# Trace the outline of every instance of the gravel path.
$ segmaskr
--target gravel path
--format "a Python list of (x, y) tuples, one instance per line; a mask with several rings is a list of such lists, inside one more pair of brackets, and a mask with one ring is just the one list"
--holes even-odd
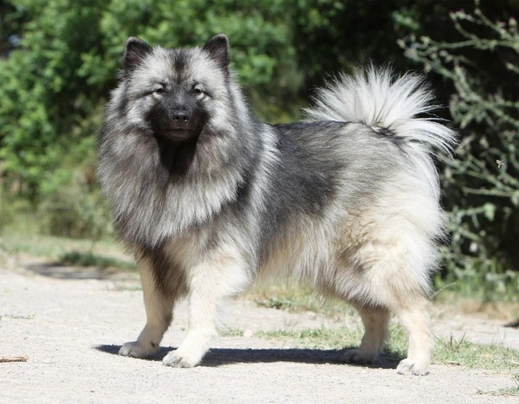
[[(283, 342), (260, 339), (250, 336), (255, 331), (262, 330), (319, 327), (333, 321), (314, 313), (294, 313), (258, 307), (246, 300), (237, 300), (230, 305), (227, 322), (230, 327), (245, 330), (245, 336), (219, 337), (200, 368), (178, 369), (161, 366), (160, 359), (181, 341), (186, 324), (185, 305), (178, 308), (174, 324), (163, 339), (161, 352), (155, 360), (137, 360), (116, 355), (121, 344), (136, 337), (145, 319), (139, 283), (134, 274), (112, 274), (103, 278), (88, 270), (70, 272), (67, 268), (41, 266), (32, 268), (41, 273), (0, 270), (0, 357), (27, 356), (27, 362), (0, 363), (0, 403), (116, 402), (127, 403), (171, 402), (192, 403), (322, 403), (326, 402), (393, 403), (518, 403), (518, 397), (495, 396), (488, 393), (518, 385), (512, 377), (481, 370), (468, 370), (454, 366), (433, 365), (429, 377), (398, 376), (394, 369), (396, 363), (383, 364), (382, 368), (358, 367), (335, 363), (335, 351), (289, 348)], [(498, 342), (519, 350), (519, 330), (471, 318), (456, 318), (435, 323), (435, 334), (440, 335), (464, 335), (467, 339), (485, 343)]]

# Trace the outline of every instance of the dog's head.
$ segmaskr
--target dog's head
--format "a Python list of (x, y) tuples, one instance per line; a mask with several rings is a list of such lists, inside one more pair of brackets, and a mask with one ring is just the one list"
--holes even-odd
[(123, 68), (120, 74), (121, 82), (112, 93), (108, 106), (105, 124), (100, 134), (100, 149), (102, 154), (110, 150), (121, 159), (145, 159), (149, 162), (157, 161), (169, 174), (192, 175), (204, 172), (210, 176), (232, 163), (235, 166), (243, 164), (250, 158), (245, 156), (257, 140), (254, 136), (256, 121), (251, 115), (230, 69), (229, 42), (225, 35), (221, 34), (212, 38), (203, 47), (169, 49), (160, 47), (153, 47), (141, 40), (133, 37), (128, 39), (125, 47)]
[(226, 111), (218, 105), (229, 103), (229, 96), (226, 85), (229, 75), (229, 43), (226, 35), (220, 34), (208, 41), (202, 48), (184, 49), (167, 49), (159, 47), (152, 47), (142, 40), (132, 37), (127, 40), (124, 56), (123, 79), (126, 83), (126, 116), (136, 125), (151, 132), (156, 136), (174, 142), (181, 142), (194, 138), (198, 138), (203, 131), (217, 132), (216, 115), (221, 120)]

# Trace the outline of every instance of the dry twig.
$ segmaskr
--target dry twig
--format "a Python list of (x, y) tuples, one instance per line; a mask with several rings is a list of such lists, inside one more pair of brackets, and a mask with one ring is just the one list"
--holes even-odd
[(24, 355), (25, 356), (16, 356), (4, 357), (0, 357), (0, 363), (5, 362), (25, 362), (28, 360), (28, 356)]

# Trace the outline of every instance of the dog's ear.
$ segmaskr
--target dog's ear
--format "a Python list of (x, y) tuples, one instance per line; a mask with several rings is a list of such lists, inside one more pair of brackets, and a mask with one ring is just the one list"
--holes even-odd
[(229, 52), (230, 47), (228, 37), (224, 34), (218, 34), (212, 38), (204, 45), (202, 49), (210, 54), (211, 58), (225, 71), (226, 71), (227, 73), (230, 61)]
[(130, 37), (126, 42), (124, 56), (124, 69), (128, 71), (133, 70), (140, 65), (146, 56), (152, 52), (152, 47), (145, 42), (135, 37)]

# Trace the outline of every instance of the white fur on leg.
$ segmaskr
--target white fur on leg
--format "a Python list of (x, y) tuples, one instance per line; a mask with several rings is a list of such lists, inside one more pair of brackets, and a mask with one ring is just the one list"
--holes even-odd
[[(197, 289), (199, 293), (193, 294), (189, 299), (189, 320), (188, 333), (178, 348), (174, 351), (169, 353), (163, 360), (163, 364), (167, 366), (186, 368), (193, 367), (199, 365), (203, 357), (208, 350), (213, 337), (217, 335), (217, 327), (218, 305), (221, 297), (215, 294), (215, 290), (211, 291), (208, 290), (204, 291)], [(207, 282), (203, 285), (198, 285), (204, 288), (212, 288), (216, 286)]]
[(194, 367), (199, 365), (209, 348), (212, 337), (208, 335), (206, 336), (201, 333), (193, 333), (187, 336), (178, 349), (169, 353), (163, 360), (164, 365), (173, 367), (186, 368)]
[(243, 291), (248, 285), (250, 281), (244, 268), (245, 262), (240, 253), (231, 245), (226, 245), (215, 251), (210, 259), (192, 268), (188, 281), (189, 297), (189, 318), (188, 333), (178, 349), (168, 354), (163, 360), (164, 365), (176, 367), (193, 367), (198, 365), (208, 350), (213, 337), (217, 335), (220, 307), (227, 297)]
[(158, 348), (156, 347), (147, 346), (143, 344), (138, 341), (131, 342), (127, 342), (121, 347), (119, 351), (119, 355), (137, 358), (148, 358), (152, 356), (156, 352)]
[(433, 340), (430, 327), (430, 318), (428, 309), (429, 303), (424, 297), (422, 302), (416, 302), (414, 307), (410, 309), (401, 309), (397, 314), (402, 324), (409, 334), (409, 342), (408, 357), (400, 362), (396, 371), (400, 374), (410, 373), (414, 375), (427, 375), (429, 372), (430, 360), (433, 348)]
[[(217, 329), (216, 325), (218, 312), (217, 306), (219, 297), (207, 291), (190, 296), (189, 303), (189, 320), (188, 333), (178, 348), (174, 351), (169, 353), (163, 360), (163, 364), (167, 366), (186, 368), (193, 367), (199, 365), (209, 348), (213, 337), (217, 335)], [(207, 284), (203, 287), (212, 285)]]
[(423, 359), (420, 361), (407, 358), (407, 359), (402, 360), (399, 364), (397, 368), (397, 373), (402, 374), (406, 374), (410, 373), (414, 375), (421, 376), (426, 376), (429, 372), (429, 368), (430, 364), (428, 360)]
[(154, 328), (147, 324), (144, 328), (136, 341), (128, 342), (123, 345), (119, 351), (119, 355), (132, 357), (139, 358), (147, 358), (153, 355), (157, 351), (159, 347), (158, 343), (152, 342), (158, 339), (159, 343), (163, 333), (160, 329)]
[(123, 345), (118, 352), (120, 356), (125, 356), (137, 358), (148, 358), (153, 355), (156, 351), (156, 349), (149, 349), (148, 347), (140, 345), (139, 341), (134, 341), (132, 342), (128, 342)]
[(388, 332), (389, 312), (385, 309), (379, 309), (363, 307), (359, 307), (358, 310), (361, 316), (365, 329), (365, 333), (362, 339), (361, 346), (357, 349), (353, 349), (346, 352), (343, 358), (346, 362), (361, 364), (369, 364), (375, 361), (384, 347)]

